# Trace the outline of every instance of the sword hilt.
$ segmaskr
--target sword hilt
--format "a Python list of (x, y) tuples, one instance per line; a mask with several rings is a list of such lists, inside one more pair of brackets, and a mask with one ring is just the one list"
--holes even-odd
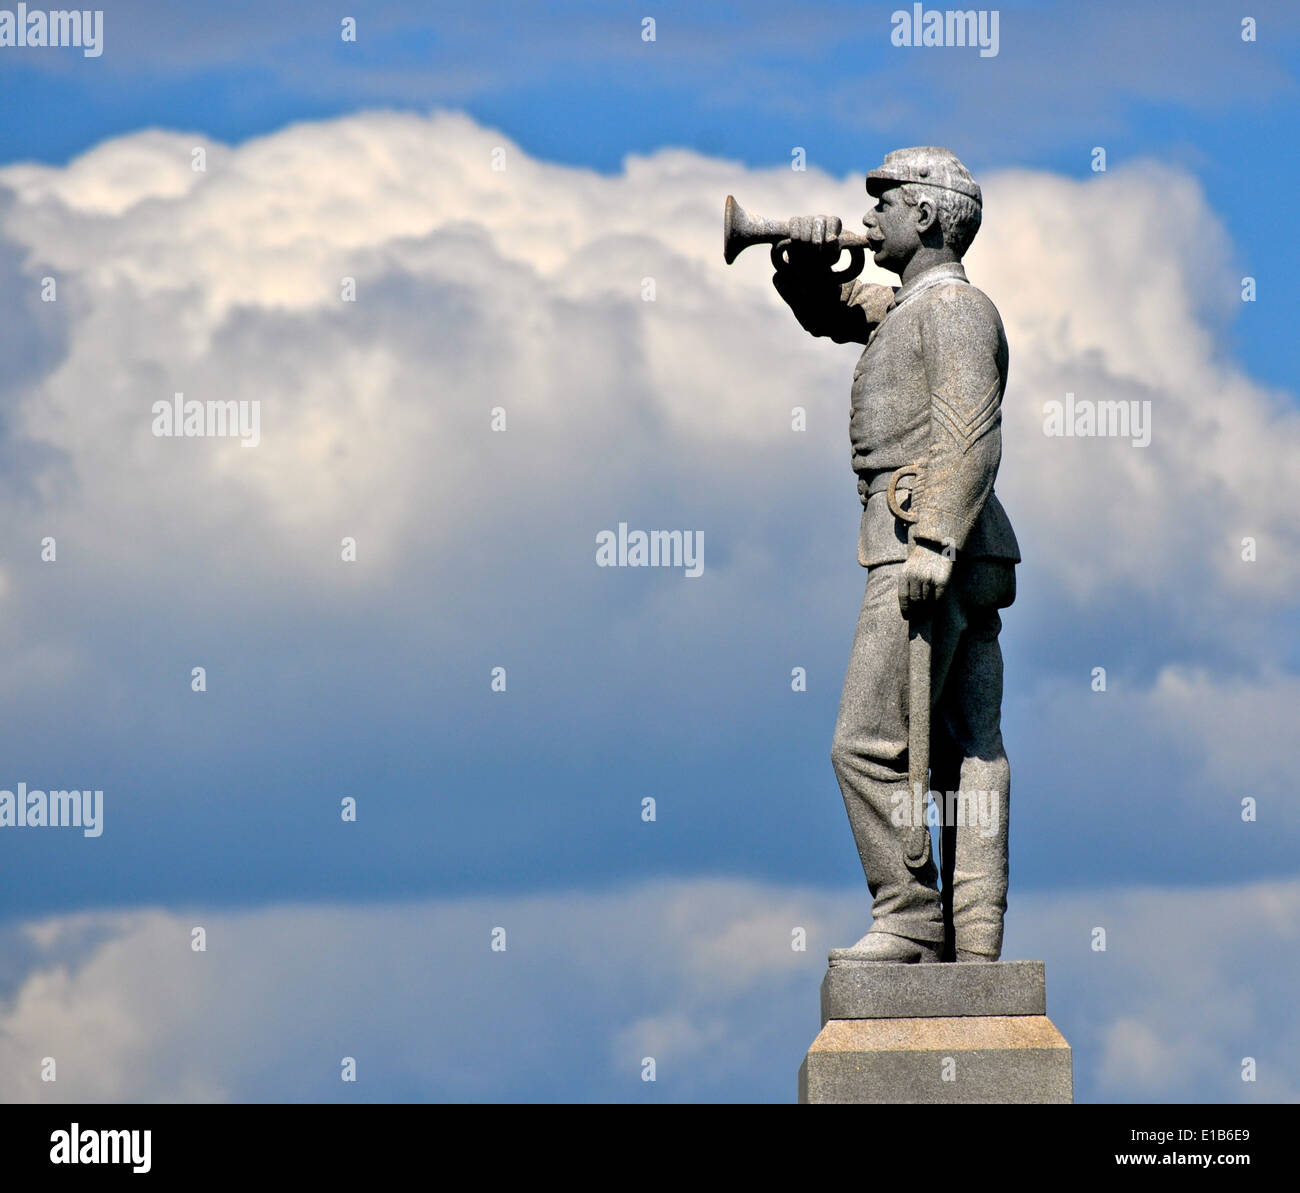
[(890, 479), (887, 490), (887, 502), (890, 510), (897, 519), (909, 524), (915, 524), (920, 516), (916, 511), (904, 510), (898, 504), (896, 489), (902, 478), (909, 475), (919, 479), (919, 471), (917, 465), (904, 465), (894, 471)]

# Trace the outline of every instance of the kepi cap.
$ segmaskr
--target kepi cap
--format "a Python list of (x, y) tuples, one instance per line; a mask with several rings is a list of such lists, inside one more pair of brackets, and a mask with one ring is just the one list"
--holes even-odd
[(982, 192), (969, 171), (953, 152), (943, 147), (925, 146), (900, 149), (886, 154), (882, 166), (866, 174), (866, 188), (875, 197), (889, 186), (901, 183), (916, 183), (947, 189), (967, 196), (982, 206)]

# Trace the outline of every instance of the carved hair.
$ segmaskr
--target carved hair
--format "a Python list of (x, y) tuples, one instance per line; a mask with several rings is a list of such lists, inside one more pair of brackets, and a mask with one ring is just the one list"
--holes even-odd
[(981, 205), (967, 196), (945, 188), (934, 187), (924, 184), (907, 182), (898, 187), (903, 203), (914, 208), (922, 198), (933, 205), (944, 241), (959, 257), (964, 256), (979, 229), (982, 218)]

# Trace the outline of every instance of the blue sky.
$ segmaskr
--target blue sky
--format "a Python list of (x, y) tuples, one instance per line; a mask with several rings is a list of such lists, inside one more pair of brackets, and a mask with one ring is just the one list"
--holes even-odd
[[(325, 118), (376, 105), (424, 112), (437, 104), (467, 111), (545, 159), (616, 172), (626, 155), (676, 145), (758, 166), (787, 163), (792, 145), (803, 145), (811, 161), (835, 175), (856, 172), (897, 144), (959, 144), (971, 169), (1020, 165), (1085, 177), (1094, 145), (1104, 145), (1112, 164), (1147, 156), (1180, 163), (1200, 178), (1232, 232), (1242, 269), (1258, 278), (1261, 295), (1283, 294), (1300, 263), (1300, 250), (1259, 207), (1242, 166), (1243, 152), (1268, 164), (1261, 181), (1281, 197), (1300, 187), (1300, 167), (1293, 152), (1300, 14), (1285, 1), (1252, 6), (1259, 40), (1241, 41), (1242, 13), (1211, 0), (1174, 5), (1012, 3), (1000, 6), (1000, 50), (993, 60), (960, 49), (900, 50), (889, 43), (891, 5), (664, 2), (645, 14), (624, 4), (487, 2), (462, 12), (457, 6), (395, 3), (352, 6), (361, 32), (355, 45), (342, 44), (335, 15), (303, 0), (191, 10), (145, 0), (106, 6), (106, 53), (92, 61), (49, 50), (6, 61), (0, 95), (13, 118), (0, 135), (0, 160), (66, 161), (104, 138), (150, 126), (198, 131), (234, 143), (300, 120)], [(1259, 376), (1288, 385), (1300, 362), (1283, 303), (1263, 300), (1232, 328), (1236, 346)], [(644, 14), (656, 19), (655, 42), (640, 39)]]
[[(1049, 957), (1049, 1009), (1074, 1046), (1081, 1098), (1295, 1099), (1295, 1035), (1265, 1032), (1283, 989), (1243, 965), (1234, 927), (1248, 908), (1252, 949), (1296, 960), (1300, 820), (1287, 776), (1300, 691), (1295, 629), (1296, 248), (1287, 217), (1293, 187), (1300, 16), (1284, 4), (1255, 7), (1257, 43), (1221, 5), (1003, 5), (1000, 53), (891, 47), (888, 5), (358, 5), (356, 46), (312, 3), (186, 9), (143, 3), (106, 6), (104, 55), (0, 49), (0, 311), (12, 346), (0, 366), (0, 593), (6, 606), (5, 785), (104, 788), (104, 837), (5, 833), (0, 911), (10, 943), (0, 981), (18, 1057), (92, 1047), (77, 1028), (140, 967), (166, 969), (166, 933), (212, 919), (243, 943), (243, 966), (292, 1004), (298, 980), (332, 980), (363, 1008), (368, 983), (320, 943), (318, 916), (339, 908), (430, 1058), (448, 1044), (418, 1011), (443, 949), (463, 968), (443, 992), (456, 1005), (550, 992), (535, 1069), (492, 1062), (481, 1086), (403, 1070), (399, 1044), (379, 1039), (366, 1097), (644, 1098), (610, 1059), (655, 1045), (709, 1072), (664, 1097), (786, 1097), (814, 1024), (820, 953), (860, 927), (866, 897), (827, 755), (863, 574), (852, 559), (857, 502), (842, 431), (853, 350), (802, 337), (750, 256), (725, 271), (715, 241), (726, 192), (764, 212), (826, 209), (859, 218), (862, 172), (902, 144), (950, 144), (985, 184), (988, 217), (969, 264), (1007, 319), (1012, 359), (1001, 492), (1024, 548), (1019, 601), (1006, 615), (1004, 728), (1013, 769), (1011, 954)], [(808, 956), (758, 965), (730, 1002), (705, 998), (688, 916), (648, 926), (654, 912), (706, 900), (710, 882), (727, 892), (703, 936), (771, 942), (764, 926), (819, 922)], [(293, 1066), (318, 1060), (315, 1084), (224, 1059), (177, 1086), (167, 1033), (134, 1096), (341, 1097), (321, 1060), (336, 1044), (324, 1021), (295, 1045)], [(144, 411), (174, 391), (264, 401), (262, 447), (149, 439)], [(1066, 391), (1153, 401), (1151, 448), (1042, 438), (1038, 409)], [(594, 534), (619, 523), (704, 530), (705, 575), (595, 568)], [(1178, 932), (1208, 1010), (1176, 1029), (1160, 1023), (1156, 938), (1207, 906), (1215, 937)], [(672, 978), (652, 988), (630, 944), (608, 989), (586, 959), (602, 932), (649, 933)], [(511, 986), (469, 950), (503, 914), (532, 927)], [(296, 939), (317, 940), (324, 972), (274, 982), (274, 960)], [(1098, 921), (1124, 942), (1104, 978), (1086, 942)], [(1268, 1059), (1269, 1080), (1244, 1089), (1233, 1068), (1246, 1048)], [(66, 968), (67, 1016), (45, 1016), (37, 992)], [(733, 1044), (746, 1031), (771, 1042), (781, 1070)], [(99, 1057), (105, 1075), (141, 1059), (119, 1040)], [(561, 1005), (569, 969), (589, 984), (577, 1014)], [(108, 1076), (61, 1092), (90, 1099), (122, 1092)], [(564, 1066), (575, 1056), (614, 1067), (588, 1084)], [(189, 999), (218, 998), (219, 978), (185, 976)], [(486, 434), (487, 410), (502, 402), (513, 420), (506, 436)], [(399, 923), (431, 943), (405, 968)], [(360, 280), (355, 310), (332, 301), (343, 273)], [(230, 1013), (230, 1039), (275, 1029)], [(812, 412), (806, 437), (787, 430), (794, 403)], [(358, 565), (337, 561), (346, 533), (359, 535)], [(1241, 535), (1259, 538), (1258, 564), (1237, 559)], [(59, 277), (59, 302), (39, 302), (41, 277)], [(484, 163), (504, 143), (510, 167), (495, 178)], [(58, 563), (39, 560), (42, 536), (58, 538)], [(338, 820), (345, 795), (359, 799), (357, 824)], [(188, 690), (196, 664), (208, 667), (208, 692)], [(201, 180), (188, 167), (198, 144), (210, 154)], [(508, 667), (508, 692), (488, 689), (495, 665)], [(808, 692), (790, 691), (791, 667), (807, 668)], [(0, 1095), (46, 1097), (18, 1081)]]

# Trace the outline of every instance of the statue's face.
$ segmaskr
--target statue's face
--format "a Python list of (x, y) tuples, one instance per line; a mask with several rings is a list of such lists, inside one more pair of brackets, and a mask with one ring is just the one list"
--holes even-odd
[(924, 221), (927, 208), (921, 205), (912, 208), (903, 201), (898, 187), (888, 187), (876, 198), (875, 207), (867, 212), (862, 219), (873, 251), (874, 260), (877, 265), (895, 272), (901, 272), (921, 245), (921, 229), (919, 224)]

